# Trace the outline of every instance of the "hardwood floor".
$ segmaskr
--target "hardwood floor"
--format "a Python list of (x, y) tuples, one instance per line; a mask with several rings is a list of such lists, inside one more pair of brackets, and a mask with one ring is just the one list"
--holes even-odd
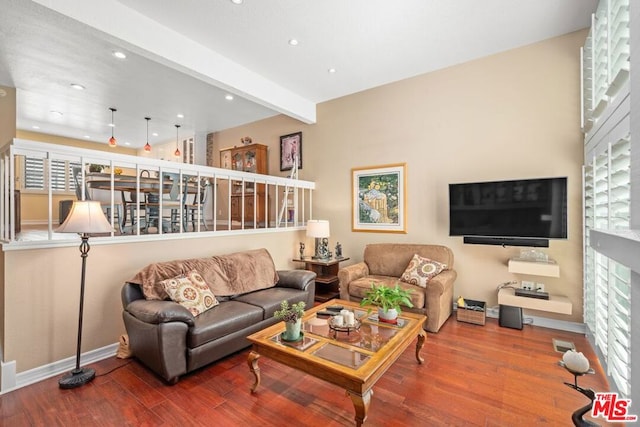
[[(452, 316), (438, 334), (429, 334), (423, 352), (425, 363), (419, 366), (415, 361), (414, 348), (410, 347), (376, 384), (365, 426), (535, 426), (540, 425), (571, 426), (571, 412), (587, 403), (586, 398), (562, 383), (574, 378), (556, 363), (563, 356), (553, 350), (552, 338), (571, 341), (588, 357), (597, 374), (580, 377), (579, 385), (599, 391), (608, 391), (607, 380), (584, 336), (538, 327), (526, 326), (522, 331), (498, 327), (496, 319), (488, 319), (485, 326), (457, 322)], [(248, 353), (247, 349), (182, 378), (177, 385), (168, 386), (138, 362), (113, 358), (94, 364), (98, 376), (93, 382), (78, 389), (60, 390), (57, 377), (0, 396), (0, 426), (232, 426), (245, 425), (278, 426), (354, 426), (354, 410), (350, 399), (343, 390), (265, 358), (260, 361), (262, 381), (256, 394), (249, 392), (253, 379), (246, 362)], [(600, 417), (597, 423), (607, 425)]]

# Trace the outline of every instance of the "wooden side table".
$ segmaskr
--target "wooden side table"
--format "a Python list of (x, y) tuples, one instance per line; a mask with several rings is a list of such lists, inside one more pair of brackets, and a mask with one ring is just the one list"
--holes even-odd
[(317, 275), (316, 279), (315, 300), (317, 301), (324, 302), (335, 298), (339, 298), (339, 285), (338, 272), (340, 262), (349, 260), (349, 257), (332, 258), (324, 260), (316, 259), (310, 257), (306, 257), (302, 259), (293, 259), (294, 262), (304, 262), (306, 270), (315, 272)]

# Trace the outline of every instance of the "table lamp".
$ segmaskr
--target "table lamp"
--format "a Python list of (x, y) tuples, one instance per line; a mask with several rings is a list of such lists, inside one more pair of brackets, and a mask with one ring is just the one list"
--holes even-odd
[(59, 387), (65, 389), (73, 388), (81, 386), (93, 380), (95, 376), (95, 370), (91, 368), (80, 368), (80, 361), (82, 330), (86, 261), (90, 247), (88, 241), (90, 233), (109, 233), (113, 231), (111, 224), (107, 221), (99, 201), (75, 201), (65, 221), (54, 231), (62, 233), (76, 233), (80, 234), (81, 240), (80, 249), (82, 261), (81, 280), (77, 342), (76, 359), (76, 364), (75, 369), (64, 375), (59, 381)]
[(328, 244), (328, 238), (330, 235), (330, 230), (329, 221), (325, 220), (308, 220), (307, 223), (306, 236), (315, 238), (315, 255), (311, 258), (316, 259), (329, 259)]

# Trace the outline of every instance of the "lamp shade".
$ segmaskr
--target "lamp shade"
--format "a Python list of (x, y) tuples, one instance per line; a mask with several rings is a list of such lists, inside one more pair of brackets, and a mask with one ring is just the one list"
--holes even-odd
[(319, 238), (330, 237), (330, 226), (328, 220), (308, 220), (307, 223), (306, 233), (307, 237), (312, 237)]
[(99, 201), (75, 201), (72, 206), (69, 214), (64, 222), (54, 231), (62, 233), (107, 233), (115, 230), (107, 220), (103, 212), (101, 205)]

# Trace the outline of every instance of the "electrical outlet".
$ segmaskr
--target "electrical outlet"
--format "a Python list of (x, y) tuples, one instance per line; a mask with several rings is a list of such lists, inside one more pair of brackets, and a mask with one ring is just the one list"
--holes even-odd
[(536, 283), (535, 286), (535, 290), (539, 292), (544, 292), (545, 290), (545, 285), (541, 283)]
[(521, 284), (521, 288), (525, 290), (534, 290), (535, 288), (535, 283), (530, 281), (522, 281)]

